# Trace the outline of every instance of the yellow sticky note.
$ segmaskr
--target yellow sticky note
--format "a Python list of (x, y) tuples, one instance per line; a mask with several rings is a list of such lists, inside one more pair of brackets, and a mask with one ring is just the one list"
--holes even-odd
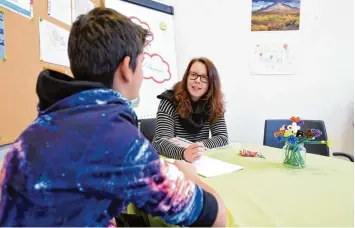
[(165, 22), (161, 22), (160, 25), (160, 29), (164, 31), (167, 29), (167, 24)]

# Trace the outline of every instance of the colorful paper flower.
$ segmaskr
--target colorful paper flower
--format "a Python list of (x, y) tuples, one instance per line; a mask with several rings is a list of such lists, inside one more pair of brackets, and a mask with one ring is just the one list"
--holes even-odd
[(316, 134), (312, 133), (311, 129), (307, 129), (304, 133), (304, 136), (307, 138), (312, 138), (316, 136), (314, 135)]
[(298, 141), (298, 138), (293, 135), (290, 135), (286, 140), (287, 143), (291, 145), (296, 145)]
[(281, 131), (278, 131), (274, 133), (274, 137), (278, 137), (279, 135), (283, 136), (285, 132), (284, 130), (279, 130)]
[(294, 133), (291, 128), (290, 130), (286, 130), (284, 134), (284, 137), (288, 137), (295, 134)]
[[(305, 122), (298, 117), (293, 116), (289, 119), (291, 119), (292, 123), (291, 125), (282, 125), (278, 132), (277, 130), (274, 134), (275, 137), (278, 142), (285, 142), (291, 145), (296, 145), (300, 143), (318, 144), (317, 143), (314, 141), (316, 137), (318, 137), (322, 135), (321, 131), (317, 129), (313, 129), (301, 130), (301, 124), (302, 126)], [(330, 142), (328, 141), (318, 141), (318, 143), (323, 144), (327, 144), (329, 147)]]
[(284, 124), (280, 129), (280, 131), (285, 131), (286, 130), (286, 126)]
[(298, 123), (292, 123), (292, 126), (291, 127), (294, 132), (298, 132), (296, 131), (300, 130), (301, 127), (296, 124)]
[(293, 117), (290, 118), (292, 122), (297, 123), (301, 121), (302, 120), (298, 117), (291, 116)]
[(303, 122), (305, 121), (301, 120), (298, 122), (297, 123), (298, 126), (301, 126), (305, 123)]
[(322, 132), (320, 130), (316, 129), (310, 129), (312, 134), (315, 136), (313, 137), (318, 137), (322, 135)]

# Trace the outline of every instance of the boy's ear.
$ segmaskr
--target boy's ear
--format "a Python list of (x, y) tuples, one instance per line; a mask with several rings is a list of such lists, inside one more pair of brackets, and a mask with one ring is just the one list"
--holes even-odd
[(119, 70), (123, 80), (128, 83), (132, 81), (133, 73), (132, 69), (130, 67), (130, 62), (131, 60), (129, 56), (126, 56), (122, 62), (119, 67)]

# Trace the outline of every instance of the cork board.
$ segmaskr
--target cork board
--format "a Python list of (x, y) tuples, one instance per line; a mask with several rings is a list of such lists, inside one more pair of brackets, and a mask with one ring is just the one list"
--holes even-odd
[[(37, 78), (40, 72), (45, 68), (51, 69), (66, 73), (70, 75), (70, 69), (66, 67), (51, 64), (40, 61), (39, 24), (39, 17), (70, 31), (70, 26), (48, 16), (48, 11), (47, 0), (38, 0), (33, 2), (33, 18), (29, 19), (16, 13), (0, 7), (0, 10), (4, 12), (5, 43), (6, 49), (6, 61), (0, 61), (0, 145), (2, 145), (14, 142), (23, 131), (37, 116), (37, 107), (38, 99), (35, 91)], [(96, 0), (91, 0), (96, 7), (101, 5), (104, 1)]]

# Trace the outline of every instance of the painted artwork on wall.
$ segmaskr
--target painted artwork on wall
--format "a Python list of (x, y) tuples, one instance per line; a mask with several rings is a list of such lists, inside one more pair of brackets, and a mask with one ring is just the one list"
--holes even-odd
[(295, 30), (299, 30), (300, 18), (300, 0), (252, 0), (252, 12), (251, 27), (251, 31), (278, 31)]

